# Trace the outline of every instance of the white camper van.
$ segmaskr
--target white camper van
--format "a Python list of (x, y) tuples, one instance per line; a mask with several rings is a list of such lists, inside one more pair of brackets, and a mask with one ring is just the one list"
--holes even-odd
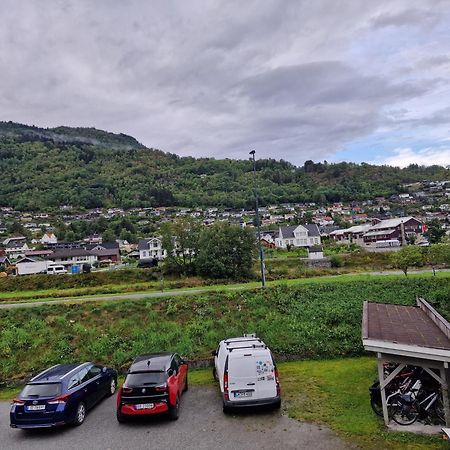
[(277, 369), (271, 352), (262, 340), (252, 335), (227, 339), (220, 342), (217, 349), (213, 353), (215, 357), (214, 376), (219, 382), (223, 400), (223, 409), (226, 413), (230, 408), (264, 405), (272, 405), (277, 408), (280, 406), (280, 387)]

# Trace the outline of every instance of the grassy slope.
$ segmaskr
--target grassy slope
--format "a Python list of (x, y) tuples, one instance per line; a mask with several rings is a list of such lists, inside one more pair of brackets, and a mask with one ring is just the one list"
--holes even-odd
[(73, 304), (51, 304), (35, 308), (0, 310), (0, 380), (22, 379), (48, 365), (79, 360), (94, 360), (106, 364), (111, 364), (119, 369), (126, 367), (136, 353), (173, 349), (189, 359), (208, 358), (211, 349), (225, 336), (236, 335), (254, 330), (269, 343), (276, 354), (300, 358), (324, 358), (361, 355), (363, 351), (360, 336), (362, 302), (367, 299), (390, 303), (414, 304), (416, 295), (421, 295), (436, 303), (444, 314), (449, 314), (450, 277), (377, 277), (373, 279), (365, 277), (338, 282), (334, 279), (273, 287), (265, 290), (255, 289), (236, 291), (208, 292), (201, 295)]
[[(162, 288), (164, 292), (173, 292), (189, 290), (199, 290), (208, 291), (223, 290), (250, 289), (260, 286), (260, 281), (242, 283), (220, 284), (215, 284), (207, 285), (197, 284), (197, 279), (192, 279), (187, 278), (184, 282), (167, 282), (162, 286), (160, 282), (141, 283), (129, 284), (125, 285), (121, 284), (104, 285), (96, 287), (87, 287), (75, 289), (61, 289), (55, 288), (51, 289), (8, 292), (0, 292), (0, 302), (42, 301), (43, 300), (47, 301), (56, 300), (63, 298), (79, 298), (97, 296), (101, 297), (117, 294), (150, 293), (161, 292)], [(365, 280), (370, 281), (381, 279), (405, 279), (404, 275), (393, 274), (377, 275), (365, 273), (356, 274), (343, 274), (316, 276), (312, 276), (308, 278), (287, 279), (267, 282), (267, 286), (289, 286), (302, 284), (325, 283), (342, 283)], [(434, 278), (432, 271), (428, 272), (410, 272), (408, 278)], [(443, 272), (437, 272), (436, 278), (450, 278), (450, 272)], [(178, 286), (183, 283), (186, 287)]]

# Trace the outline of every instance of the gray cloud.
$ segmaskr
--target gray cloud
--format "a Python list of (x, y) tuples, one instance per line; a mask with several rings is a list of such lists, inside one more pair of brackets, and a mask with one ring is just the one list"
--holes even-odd
[[(354, 0), (337, 4), (332, 0), (279, 2), (274, 0), (241, 2), (235, 1), (130, 1), (44, 0), (40, 2), (5, 0), (0, 7), (0, 118), (44, 126), (93, 126), (132, 135), (148, 146), (184, 155), (227, 157), (246, 157), (249, 148), (256, 148), (259, 156), (282, 158), (298, 163), (310, 158), (329, 158), (338, 150), (383, 128), (407, 127), (408, 112), (419, 103), (427, 113), (415, 118), (426, 127), (448, 99), (449, 82), (444, 78), (445, 56), (450, 51), (448, 23), (450, 10), (446, 3), (416, 0), (361, 2)], [(401, 34), (392, 35), (397, 27)], [(436, 92), (444, 93), (435, 99)]]

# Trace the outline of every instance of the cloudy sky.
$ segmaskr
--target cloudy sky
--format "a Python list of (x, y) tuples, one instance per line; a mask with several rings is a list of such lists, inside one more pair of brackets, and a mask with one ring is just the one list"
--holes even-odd
[(0, 120), (9, 120), (46, 127), (62, 125), (89, 126), (132, 135), (146, 145), (182, 155), (247, 158), (249, 149), (256, 149), (258, 157), (281, 158), (301, 165), (306, 159), (335, 161), (348, 160), (405, 165), (414, 163), (450, 165), (450, 1), (430, 0), (311, 0), (307, 1), (161, 0), (144, 1), (118, 0), (1, 0), (0, 6)]

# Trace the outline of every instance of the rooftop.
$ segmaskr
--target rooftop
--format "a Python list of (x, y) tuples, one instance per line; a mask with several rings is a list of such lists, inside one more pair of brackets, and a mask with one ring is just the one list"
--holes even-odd
[(364, 302), (363, 314), (362, 339), (366, 350), (376, 351), (407, 356), (418, 356), (422, 358), (450, 361), (450, 324), (430, 305), (424, 299), (417, 299), (418, 306), (407, 306)]

